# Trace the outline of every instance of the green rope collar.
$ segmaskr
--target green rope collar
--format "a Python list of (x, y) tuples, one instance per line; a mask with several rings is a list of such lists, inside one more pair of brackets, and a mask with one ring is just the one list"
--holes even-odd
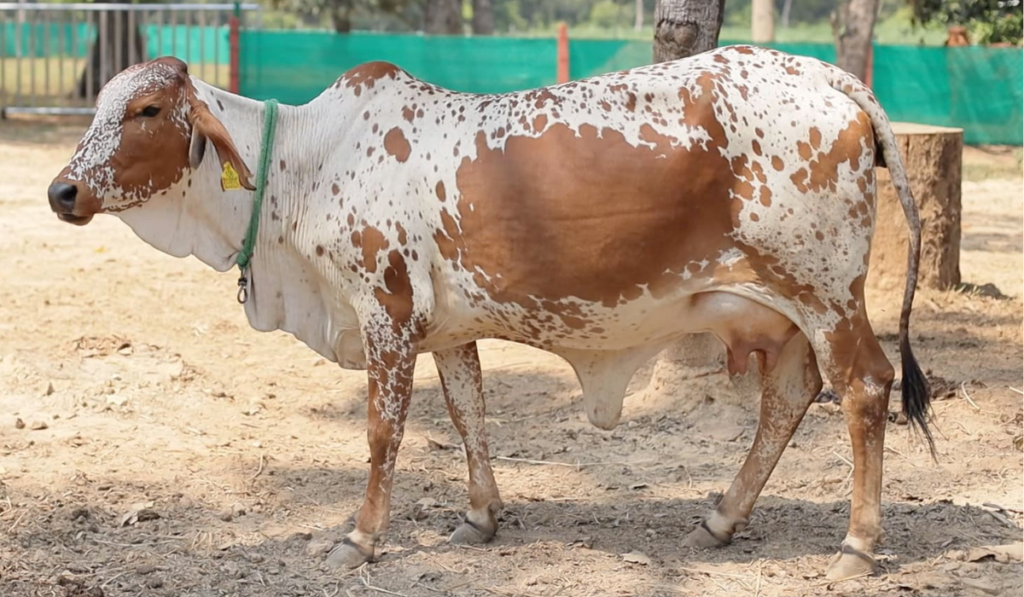
[(241, 303), (245, 304), (249, 295), (249, 283), (248, 276), (255, 244), (258, 233), (261, 210), (266, 184), (276, 127), (278, 102), (274, 100), (265, 100), (264, 124), (256, 179), (253, 209), (241, 252), (237, 256), (236, 262), (240, 270), (240, 276), (238, 282), (239, 289), (237, 299)]

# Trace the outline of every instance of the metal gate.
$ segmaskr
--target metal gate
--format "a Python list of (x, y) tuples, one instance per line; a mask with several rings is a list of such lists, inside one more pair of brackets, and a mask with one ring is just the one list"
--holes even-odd
[(129, 65), (171, 54), (188, 63), (190, 72), (211, 84), (238, 92), (239, 27), (259, 27), (261, 13), (258, 4), (117, 4), (113, 3), (49, 4), (0, 2), (0, 117), (15, 113), (92, 115), (95, 98), (103, 84)]

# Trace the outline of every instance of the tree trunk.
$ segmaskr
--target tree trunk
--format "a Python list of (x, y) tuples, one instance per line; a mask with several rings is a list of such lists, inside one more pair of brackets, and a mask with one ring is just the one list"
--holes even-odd
[(494, 21), (492, 0), (473, 0), (473, 9), (472, 30), (475, 35), (492, 35), (494, 32)]
[(766, 43), (774, 41), (774, 8), (772, 0), (752, 0), (752, 14), (751, 23), (752, 41), (755, 43)]
[(457, 0), (426, 0), (424, 8), (424, 30), (426, 34), (453, 35), (462, 34), (462, 25), (461, 2)]
[[(719, 33), (724, 15), (724, 0), (657, 0), (655, 8), (654, 63), (687, 57), (717, 48)], [(644, 401), (659, 400), (662, 396), (677, 393), (679, 382), (705, 376), (722, 370), (724, 366), (724, 351), (721, 344), (711, 333), (687, 335), (661, 352), (653, 364), (650, 380), (640, 399)]]
[[(961, 283), (959, 263), (961, 239), (961, 186), (963, 130), (895, 121), (892, 125), (922, 222), (922, 246), (918, 287), (949, 290)], [(877, 168), (876, 173), (876, 225), (871, 248), (871, 260), (866, 281), (868, 286), (898, 295), (903, 292), (906, 279), (908, 237), (906, 220), (887, 168)]]
[(635, 31), (639, 31), (643, 29), (644, 11), (644, 5), (643, 0), (635, 0), (635, 14), (634, 27)]
[(655, 7), (655, 22), (653, 60), (657, 63), (691, 56), (717, 47), (719, 33), (724, 17), (724, 0), (658, 0)]
[(352, 28), (351, 15), (351, 4), (347, 2), (334, 2), (329, 9), (333, 27), (336, 33), (343, 34), (350, 33)]
[(867, 81), (868, 58), (874, 26), (878, 12), (879, 0), (848, 0), (841, 3), (835, 12), (831, 14), (832, 28), (836, 46), (837, 66), (856, 76), (863, 81)]
[[(128, 11), (98, 11), (94, 21), (97, 32), (97, 38), (90, 48), (85, 66), (80, 75), (76, 91), (78, 97), (94, 101), (101, 88), (111, 79), (127, 67), (146, 60), (145, 41), (143, 31), (137, 26), (133, 29)], [(120, 4), (128, 4), (127, 0), (114, 0)]]
[(790, 17), (792, 5), (793, 0), (785, 0), (784, 3), (780, 18), (781, 24), (782, 29), (788, 29), (790, 25)]

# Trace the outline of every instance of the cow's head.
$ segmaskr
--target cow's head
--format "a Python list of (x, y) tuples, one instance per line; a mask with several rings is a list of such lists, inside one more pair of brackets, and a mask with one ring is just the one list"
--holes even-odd
[(102, 89), (97, 99), (95, 117), (68, 164), (53, 181), (48, 190), (49, 205), (61, 220), (79, 225), (87, 224), (96, 213), (120, 212), (143, 204), (155, 196), (168, 193), (185, 177), (187, 171), (198, 167), (205, 155), (207, 143), (212, 143), (222, 163), (229, 162), (238, 174), (243, 187), (252, 190), (251, 175), (226, 128), (211, 112), (209, 106), (199, 98), (184, 62), (174, 58), (165, 57), (129, 67), (110, 80)]

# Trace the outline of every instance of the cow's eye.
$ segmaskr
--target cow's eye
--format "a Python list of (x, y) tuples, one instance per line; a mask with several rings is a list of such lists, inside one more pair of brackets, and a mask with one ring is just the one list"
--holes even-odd
[(144, 108), (140, 113), (141, 116), (146, 117), (154, 117), (158, 115), (161, 109), (159, 106), (152, 105)]

